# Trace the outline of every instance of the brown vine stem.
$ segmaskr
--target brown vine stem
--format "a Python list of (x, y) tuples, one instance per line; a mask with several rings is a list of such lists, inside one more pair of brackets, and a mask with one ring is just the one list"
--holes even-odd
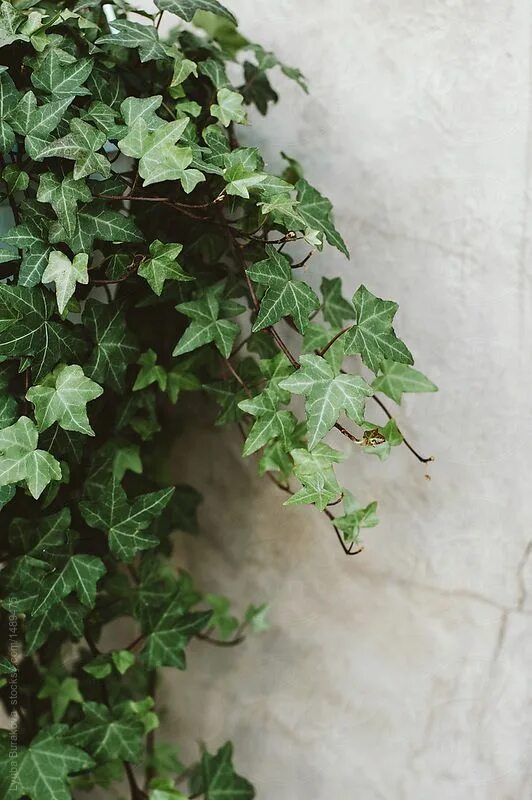
[(299, 262), (291, 265), (291, 269), (295, 269), (304, 267), (311, 257), (312, 257), (316, 251), (312, 250), (307, 254), (308, 255)]
[[(322, 511), (332, 523), (333, 528), (340, 544), (345, 555), (356, 555), (363, 551), (363, 546), (354, 552), (353, 548), (353, 543), (347, 547), (343, 539), (341, 532), (335, 524), (335, 516), (326, 508)], [(295, 493), (289, 488), (291, 487), (282, 484), (277, 481), (271, 472), (266, 472), (266, 474), (273, 483), (280, 489), (291, 496)], [(245, 434), (241, 427), (241, 431), (245, 439)], [(335, 502), (340, 502), (341, 498)]]
[(249, 398), (253, 397), (251, 391), (230, 362), (228, 358), (224, 358), (224, 362), (229, 371), (233, 376), (242, 387), (246, 393)]
[(232, 639), (228, 640), (222, 640), (216, 639), (206, 634), (198, 633), (194, 636), (199, 639), (213, 645), (220, 647), (232, 647), (236, 646), (240, 644), (244, 641), (246, 637), (242, 635), (237, 636)]
[(135, 265), (135, 266), (127, 271), (124, 275), (117, 279), (111, 280), (104, 279), (96, 280), (92, 280), (90, 284), (97, 286), (99, 285), (104, 286), (115, 285), (120, 283), (126, 280), (137, 271), (139, 265)]
[(345, 333), (353, 327), (351, 325), (345, 327), (334, 336), (318, 353), (318, 355), (323, 356), (338, 339)]
[[(420, 462), (425, 464), (434, 461), (434, 456), (424, 457), (417, 452), (417, 451), (402, 434), (403, 442), (410, 451)], [(388, 419), (393, 419), (393, 415), (391, 413), (381, 400), (376, 395), (372, 395), (373, 399), (379, 406), (386, 415)]]

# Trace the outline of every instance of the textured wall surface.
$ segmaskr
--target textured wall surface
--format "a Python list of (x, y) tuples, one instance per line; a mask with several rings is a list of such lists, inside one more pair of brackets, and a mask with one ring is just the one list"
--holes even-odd
[(253, 462), (241, 463), (237, 434), (213, 434), (207, 425), (175, 447), (175, 474), (211, 489), (202, 511), (202, 539), (180, 540), (177, 560), (192, 569), (202, 584), (247, 601), (268, 599), (272, 604), (272, 630), (233, 651), (193, 645), (189, 672), (168, 681), (174, 695), (166, 726), (177, 740), (204, 738), (213, 746), (229, 736), (235, 741), (237, 767), (256, 782), (259, 800), (526, 800), (532, 796), (532, 695), (530, 677), (532, 650), (532, 518), (530, 502), (531, 386), (530, 286), (531, 266), (531, 4), (526, 0), (381, 0), (270, 0), (266, 3), (227, 0), (247, 33), (302, 69), (310, 81), (310, 97), (279, 76), (282, 101), (265, 121), (255, 115), (247, 136), (262, 143), (274, 168), (281, 149), (306, 163), (308, 176), (335, 203), (337, 222), (353, 253), (350, 263), (330, 249), (310, 263), (309, 272), (341, 273), (349, 293), (363, 281), (373, 292), (400, 302), (397, 329), (414, 351), (417, 365), (440, 385), (440, 394), (407, 398), (397, 415), (401, 428), (420, 449), (437, 457), (428, 471), (402, 447), (383, 465), (370, 458), (353, 459), (341, 477), (363, 502), (379, 498), (381, 525), (366, 535), (363, 555), (345, 559), (330, 529), (313, 510), (284, 509), (276, 488), (255, 478)]

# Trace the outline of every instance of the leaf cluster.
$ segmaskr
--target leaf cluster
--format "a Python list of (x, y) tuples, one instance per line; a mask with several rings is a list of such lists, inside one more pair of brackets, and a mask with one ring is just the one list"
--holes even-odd
[[(279, 72), (307, 91), (302, 74), (238, 32), (234, 15), (217, 0), (156, 0), (157, 13), (134, 14), (126, 0), (0, 0), (0, 201), (13, 217), (0, 242), (0, 503), (3, 523), (0, 581), (0, 691), (7, 709), (18, 718), (17, 754), (12, 758), (9, 730), (0, 731), (0, 795), (8, 800), (64, 800), (99, 785), (114, 794), (125, 780), (133, 800), (176, 800), (192, 796), (213, 800), (247, 800), (255, 796), (252, 785), (234, 769), (231, 743), (203, 750), (194, 764), (182, 765), (174, 745), (162, 742), (156, 732), (163, 708), (157, 689), (160, 668), (186, 669), (189, 644), (231, 646), (265, 627), (266, 605), (252, 603), (239, 618), (226, 597), (199, 590), (189, 574), (170, 565), (174, 531), (197, 534), (200, 494), (194, 487), (169, 483), (164, 466), (171, 444), (187, 420), (183, 395), (218, 405), (217, 425), (230, 425), (243, 439), (243, 457), (255, 454), (260, 475), (267, 474), (287, 495), (286, 504), (313, 504), (330, 519), (345, 551), (353, 553), (362, 529), (376, 525), (376, 502), (361, 503), (343, 488), (335, 470), (351, 449), (384, 457), (404, 440), (393, 418), (384, 426), (373, 420), (370, 400), (380, 391), (399, 404), (404, 393), (432, 391), (437, 387), (413, 366), (412, 354), (393, 328), (398, 305), (360, 286), (349, 299), (343, 296), (340, 278), (324, 278), (319, 291), (308, 259), (328, 245), (349, 256), (327, 198), (307, 181), (298, 162), (286, 156), (280, 175), (268, 169), (259, 150), (238, 141), (253, 107), (263, 115), (279, 97), (271, 82)], [(131, 642), (104, 648), (102, 634), (125, 617), (134, 633)], [(169, 37), (160, 34), (163, 13), (175, 25)], [(10, 686), (18, 685), (14, 708)]]

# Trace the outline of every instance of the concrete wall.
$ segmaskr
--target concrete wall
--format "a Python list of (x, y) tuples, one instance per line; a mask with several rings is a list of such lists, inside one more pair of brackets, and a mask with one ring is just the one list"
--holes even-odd
[(421, 450), (437, 457), (428, 471), (402, 447), (386, 464), (358, 456), (343, 472), (343, 480), (363, 502), (379, 498), (381, 525), (367, 534), (365, 552), (346, 560), (326, 523), (312, 510), (286, 510), (275, 486), (254, 476), (254, 463), (240, 461), (238, 433), (214, 434), (206, 424), (176, 447), (176, 475), (210, 488), (202, 513), (203, 537), (180, 540), (176, 563), (186, 564), (205, 585), (247, 601), (268, 599), (272, 604), (272, 630), (232, 651), (194, 644), (188, 673), (167, 679), (173, 695), (166, 723), (167, 733), (182, 742), (204, 737), (212, 746), (230, 737), (235, 741), (237, 766), (257, 783), (259, 800), (522, 800), (532, 796), (531, 743), (532, 580), (530, 486), (531, 411), (530, 260), (531, 215), (530, 76), (532, 6), (525, 0), (341, 0), (269, 1), (228, 0), (246, 33), (302, 69), (310, 81), (310, 97), (280, 77), (277, 81), (283, 100), (266, 121), (254, 114), (247, 138), (263, 145), (274, 167), (281, 148), (305, 163), (309, 177), (335, 202), (337, 222), (353, 253), (350, 263), (330, 249), (311, 262), (309, 273), (341, 274), (350, 293), (363, 281), (377, 294), (400, 302), (397, 328), (415, 354), (416, 364), (440, 385), (440, 394), (407, 398), (397, 415), (401, 426)]

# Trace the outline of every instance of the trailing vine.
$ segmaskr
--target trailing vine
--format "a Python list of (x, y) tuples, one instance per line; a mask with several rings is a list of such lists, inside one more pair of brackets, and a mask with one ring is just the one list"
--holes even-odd
[[(156, 0), (157, 14), (140, 13), (123, 0), (103, 4), (98, 0), (5, 0), (0, 3), (0, 152), (2, 212), (12, 218), (0, 241), (0, 495), (2, 526), (0, 691), (10, 722), (0, 734), (0, 796), (9, 800), (63, 800), (100, 786), (113, 798), (125, 783), (133, 800), (252, 799), (253, 785), (234, 770), (230, 741), (213, 751), (208, 742), (194, 764), (182, 765), (173, 742), (163, 742), (157, 732), (162, 705), (156, 693), (161, 667), (186, 668), (186, 649), (191, 640), (224, 647), (240, 644), (250, 631), (266, 628), (264, 604), (250, 605), (238, 619), (227, 598), (199, 590), (189, 574), (170, 565), (173, 531), (196, 532), (200, 493), (191, 485), (167, 485), (167, 451), (183, 419), (181, 395), (201, 391), (218, 405), (217, 425), (230, 425), (243, 440), (243, 457), (256, 456), (259, 470), (280, 488), (286, 505), (313, 504), (328, 519), (345, 554), (360, 553), (360, 531), (376, 525), (376, 502), (356, 499), (338, 481), (334, 468), (347, 454), (334, 446), (339, 435), (351, 444), (354, 458), (368, 454), (386, 458), (394, 447), (405, 444), (419, 461), (427, 462), (402, 435), (381, 394), (400, 404), (403, 393), (435, 391), (435, 384), (414, 368), (412, 354), (393, 329), (397, 306), (360, 285), (350, 301), (344, 297), (340, 278), (323, 279), (318, 293), (312, 276), (312, 255), (330, 245), (348, 257), (347, 245), (335, 226), (330, 201), (306, 180), (300, 164), (286, 155), (282, 175), (268, 173), (258, 148), (242, 143), (250, 105), (264, 115), (278, 97), (269, 80), (276, 69), (308, 91), (302, 74), (238, 32), (234, 15), (216, 0)], [(136, 630), (131, 642), (114, 650), (103, 646), (102, 632), (126, 617)], [(163, 15), (173, 16), (174, 29), (167, 37), (160, 34)], [(388, 419), (384, 425), (372, 420), (378, 406)]]

